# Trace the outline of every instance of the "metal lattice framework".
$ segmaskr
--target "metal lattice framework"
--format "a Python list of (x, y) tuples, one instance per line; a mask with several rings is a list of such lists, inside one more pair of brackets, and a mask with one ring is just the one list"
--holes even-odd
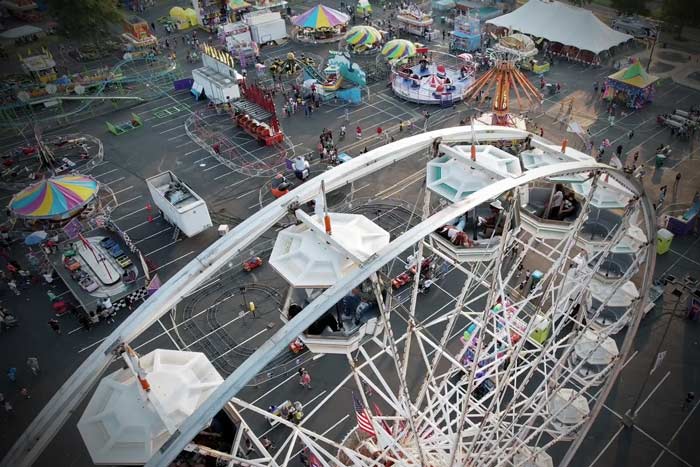
[[(376, 466), (391, 462), (400, 465), (448, 466), (455, 465), (504, 466), (541, 465), (547, 449), (557, 442), (571, 443), (561, 465), (568, 465), (605, 400), (629, 350), (641, 318), (654, 261), (654, 213), (640, 186), (617, 170), (586, 158), (532, 169), (518, 176), (500, 178), (451, 205), (432, 203), (430, 191), (425, 189), (415, 213), (420, 219), (330, 287), (319, 292), (310, 303), (240, 364), (150, 460), (148, 466), (167, 465), (185, 448), (236, 463), (264, 466), (287, 465), (302, 446), (324, 466), (355, 465)], [(33, 462), (112, 361), (114, 348), (130, 342), (199, 287), (299, 206), (327, 191), (337, 189), (410, 157), (433, 151), (436, 144), (450, 145), (530, 138), (545, 147), (545, 141), (515, 128), (477, 126), (472, 130), (449, 128), (413, 136), (369, 152), (311, 180), (289, 194), (269, 204), (210, 247), (166, 283), (101, 344), (60, 389), (3, 461), (5, 465), (22, 466)], [(370, 281), (383, 327), (347, 350), (347, 373), (296, 425), (239, 396), (244, 387), (295, 339), (362, 281)], [(554, 235), (564, 224), (543, 227), (535, 233), (523, 219), (528, 215), (523, 190), (537, 182), (564, 177), (585, 179), (589, 188), (576, 219), (566, 224), (564, 235)], [(443, 277), (456, 277), (457, 293), (444, 289), (448, 303), (430, 308), (420, 294), (419, 280), (413, 280), (408, 298), (384, 293), (379, 271), (392, 265), (408, 249), (417, 265), (427, 256), (444, 263)], [(503, 234), (491, 237), (484, 246), (456, 249), (442, 245), (433, 232), (459, 217), (497, 199), (502, 201)], [(633, 279), (643, 293), (625, 310), (627, 329), (618, 335), (620, 352), (597, 367), (594, 377), (582, 369), (611, 333), (596, 323), (622, 285)], [(354, 384), (362, 402), (369, 411), (376, 437), (367, 437), (353, 430), (344, 437), (327, 435), (339, 422), (324, 426), (319, 417), (347, 383)], [(616, 210), (616, 226), (584, 250), (580, 248), (590, 211), (610, 183), (617, 183), (629, 196), (625, 207)], [(613, 251), (618, 251), (633, 229), (641, 230), (646, 238), (629, 251), (633, 261), (621, 274), (608, 279), (608, 293), (590, 306), (589, 286)], [(189, 443), (223, 406), (237, 422), (239, 429), (229, 454)], [(283, 444), (272, 454), (262, 443), (260, 422), (273, 421), (290, 431)], [(523, 262), (542, 270), (542, 276), (528, 291), (517, 285), (517, 265)], [(247, 439), (260, 455), (255, 459), (239, 458), (239, 449)], [(325, 345), (322, 339), (315, 341), (319, 350)], [(556, 156), (566, 157), (556, 150), (546, 149)], [(313, 351), (311, 337), (306, 344)]]
[(483, 101), (487, 98), (491, 100), (495, 120), (492, 124), (507, 125), (511, 106), (511, 90), (514, 94), (520, 111), (524, 111), (541, 101), (543, 96), (519, 69), (517, 65), (518, 56), (512, 54), (494, 51), (492, 59), (494, 64), (487, 72), (474, 82), (465, 95), (464, 99), (471, 99), (476, 97)]

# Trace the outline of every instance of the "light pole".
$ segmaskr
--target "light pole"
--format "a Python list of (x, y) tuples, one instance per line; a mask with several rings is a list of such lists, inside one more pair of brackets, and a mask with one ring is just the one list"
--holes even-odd
[(660, 32), (660, 30), (656, 29), (650, 52), (648, 62), (646, 67), (646, 71), (649, 72), (650, 67), (654, 51)]

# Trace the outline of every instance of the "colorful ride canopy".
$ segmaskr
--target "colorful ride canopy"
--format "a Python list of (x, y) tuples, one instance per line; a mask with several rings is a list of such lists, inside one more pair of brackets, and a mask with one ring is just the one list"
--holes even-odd
[(334, 27), (339, 25), (346, 24), (349, 20), (349, 16), (337, 10), (322, 5), (318, 5), (299, 15), (292, 18), (292, 23), (299, 27), (317, 29)]
[(28, 187), (14, 195), (9, 205), (10, 210), (16, 215), (23, 218), (60, 220), (69, 218), (95, 198), (99, 187), (97, 181), (89, 177), (81, 175), (67, 175), (48, 178)]
[(386, 43), (381, 52), (388, 60), (395, 60), (416, 55), (416, 47), (414, 43), (408, 40), (402, 39), (395, 39)]
[(381, 42), (382, 36), (380, 32), (375, 28), (371, 26), (359, 25), (360, 26), (355, 26), (349, 30), (345, 37), (346, 42), (351, 45), (361, 45), (370, 46)]

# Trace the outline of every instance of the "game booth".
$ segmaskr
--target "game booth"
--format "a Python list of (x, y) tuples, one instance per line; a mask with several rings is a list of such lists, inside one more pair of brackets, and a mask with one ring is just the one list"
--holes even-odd
[(454, 23), (454, 29), (450, 33), (450, 53), (456, 54), (475, 51), (481, 47), (481, 27), (480, 18), (473, 16), (460, 15), (455, 18)]
[[(393, 92), (399, 97), (409, 101), (421, 104), (438, 104), (444, 107), (449, 107), (463, 99), (465, 94), (474, 81), (474, 67), (469, 67), (464, 58), (431, 50), (429, 55), (427, 48), (413, 46), (416, 52), (406, 54), (403, 58), (392, 61), (391, 83)], [(404, 47), (409, 48), (406, 44), (391, 45), (395, 41), (390, 41), (385, 48), (392, 46), (400, 49)], [(390, 57), (394, 55), (391, 48), (385, 56)]]
[(339, 41), (343, 38), (347, 30), (347, 26), (350, 19), (348, 15), (334, 9), (322, 5), (318, 5), (297, 16), (294, 16), (291, 20), (294, 27), (292, 36), (295, 40), (306, 43), (330, 43)]
[(639, 109), (652, 101), (654, 96), (656, 85), (657, 77), (649, 74), (645, 71), (640, 62), (637, 60), (629, 66), (609, 76), (605, 82), (605, 87), (604, 98), (622, 103), (628, 108)]
[(131, 16), (124, 20), (124, 32), (121, 37), (124, 44), (125, 58), (132, 58), (143, 57), (152, 54), (154, 49), (158, 44), (158, 40), (151, 30), (147, 22), (142, 18), (135, 16)]

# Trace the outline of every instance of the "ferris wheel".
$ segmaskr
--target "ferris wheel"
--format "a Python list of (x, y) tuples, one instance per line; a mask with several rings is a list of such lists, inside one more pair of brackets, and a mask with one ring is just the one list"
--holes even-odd
[[(167, 466), (183, 449), (221, 459), (224, 463), (269, 466), (296, 465), (299, 452), (314, 466), (534, 466), (568, 465), (610, 391), (641, 320), (654, 264), (652, 209), (639, 184), (617, 171), (571, 148), (561, 147), (516, 128), (482, 126), (449, 128), (417, 135), (380, 147), (319, 176), (262, 209), (200, 255), (125, 321), (65, 384), (4, 461), (28, 466), (59, 428), (67, 410), (75, 407), (117, 353), (129, 367), (109, 381), (110, 392), (97, 389), (83, 416), (81, 432), (98, 433), (108, 411), (112, 439), (85, 440), (92, 456), (97, 449), (112, 463), (120, 463), (104, 451), (107, 444), (120, 456), (135, 440), (115, 439), (113, 388), (130, 380), (152, 409), (146, 421), (150, 427), (136, 463)], [(128, 345), (153, 322), (202, 285), (282, 219), (292, 217), (294, 221), (278, 233), (266, 259), (283, 290), (278, 301), (281, 327), (224, 379), (200, 353), (159, 350), (141, 358)], [(364, 211), (329, 206), (325, 197), (335, 190), (393, 168), (397, 163), (426, 158), (424, 187), (419, 190), (404, 226), (388, 227), (384, 217), (390, 209), (371, 209), (372, 201), (363, 202)], [(246, 385), (291, 346), (307, 349), (310, 359), (329, 362), (325, 389), (312, 405), (299, 407), (293, 402), (273, 406), (246, 393)], [(233, 445), (224, 452), (192, 440), (223, 407), (237, 423)], [(170, 381), (158, 372), (193, 373), (194, 404), (166, 397), (157, 390), (144, 390), (149, 380)], [(273, 448), (266, 436), (272, 427), (284, 433)], [(565, 445), (565, 454), (554, 460), (550, 452), (554, 445)], [(314, 209), (302, 208), (313, 199)]]

